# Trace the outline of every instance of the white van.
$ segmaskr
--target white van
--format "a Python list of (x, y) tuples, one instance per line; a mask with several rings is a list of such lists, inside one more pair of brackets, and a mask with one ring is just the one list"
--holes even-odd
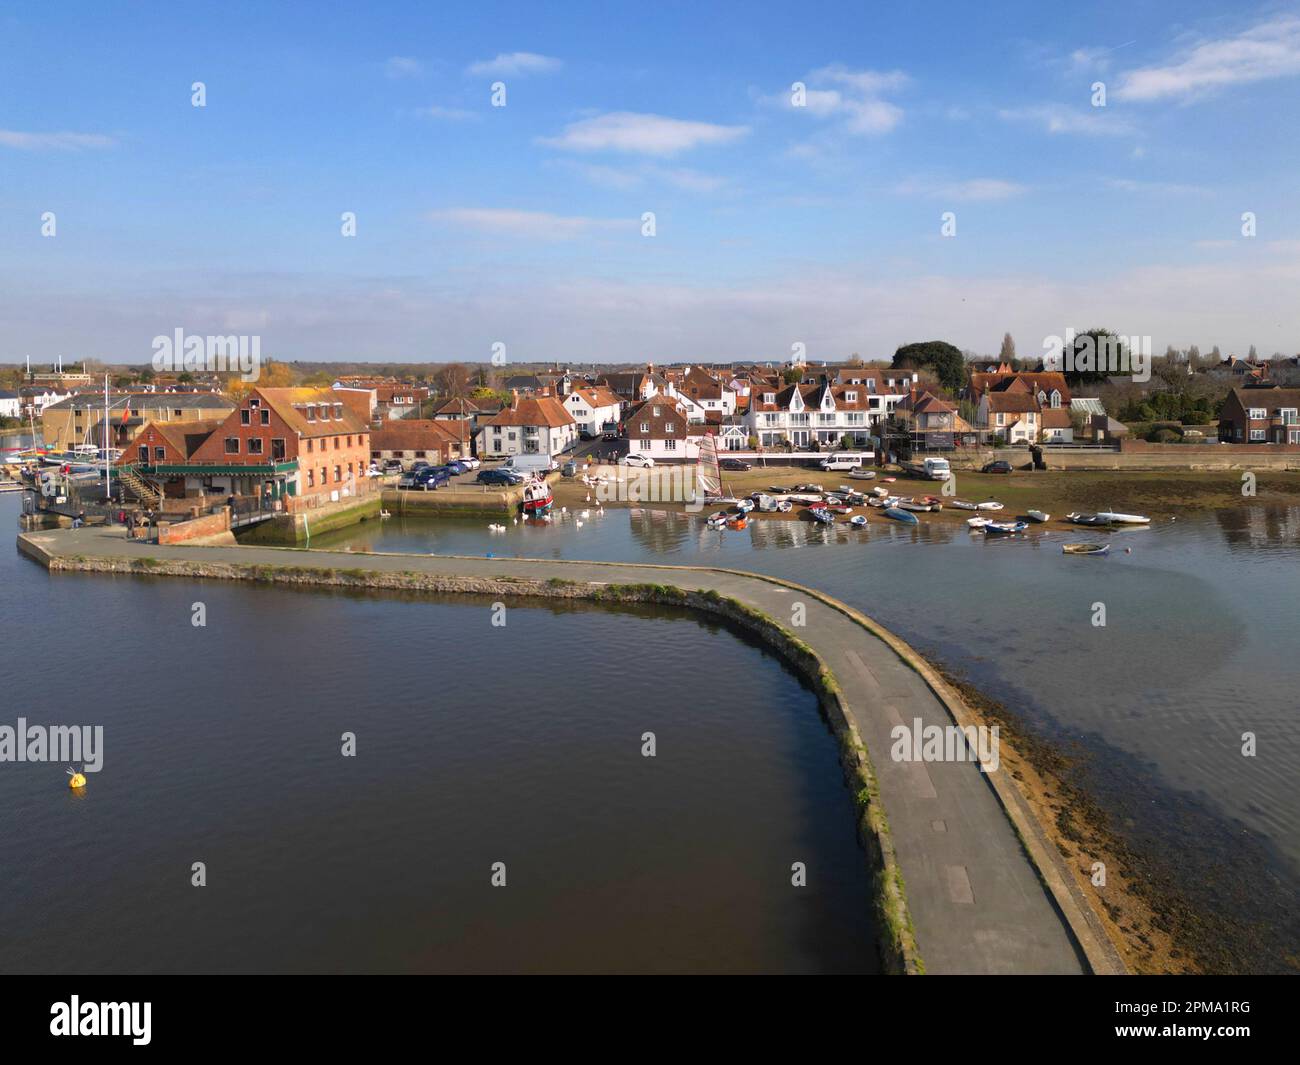
[[(823, 471), (842, 470), (852, 470), (861, 468), (864, 461), (864, 454), (857, 452), (837, 452), (828, 455), (820, 461), (819, 466)], [(866, 457), (870, 457), (869, 453)]]
[(503, 468), (509, 469), (525, 475), (543, 474), (559, 469), (559, 464), (549, 455), (536, 453), (512, 455), (502, 464)]

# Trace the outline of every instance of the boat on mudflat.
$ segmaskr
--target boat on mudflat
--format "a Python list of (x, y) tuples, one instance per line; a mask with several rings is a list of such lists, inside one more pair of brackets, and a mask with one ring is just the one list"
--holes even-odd
[(1127, 525), (1145, 525), (1150, 523), (1151, 519), (1147, 516), (1119, 512), (1108, 511), (1099, 513), (1095, 515), (1106, 524)]
[(832, 524), (835, 520), (835, 515), (824, 506), (816, 506), (808, 508), (808, 514), (816, 521), (823, 524)]
[(526, 515), (535, 515), (544, 513), (550, 509), (554, 502), (552, 492), (548, 482), (543, 480), (529, 483), (524, 486), (524, 493), (521, 507)]
[(1026, 517), (1031, 521), (1037, 523), (1044, 523), (1050, 520), (1050, 514), (1036, 509), (1031, 509), (1026, 512)]
[(855, 515), (849, 519), (849, 525), (859, 528), (865, 528), (868, 524), (868, 518), (864, 515)]
[(973, 530), (977, 530), (982, 529), (990, 523), (991, 519), (977, 516), (967, 519), (966, 524)]
[(906, 524), (919, 524), (919, 519), (912, 513), (907, 510), (892, 506), (884, 508), (884, 514), (888, 517)]
[(983, 526), (983, 530), (986, 535), (1009, 535), (1022, 533), (1028, 529), (1028, 523), (1023, 521), (1010, 522), (990, 521)]
[(1068, 543), (1062, 545), (1062, 551), (1067, 554), (1090, 555), (1106, 555), (1110, 548), (1110, 544), (1084, 543)]

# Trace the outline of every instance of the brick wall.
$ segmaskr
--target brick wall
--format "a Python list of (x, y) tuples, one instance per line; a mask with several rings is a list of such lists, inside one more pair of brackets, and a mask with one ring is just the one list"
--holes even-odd
[(158, 540), (159, 544), (174, 544), (201, 537), (216, 535), (230, 530), (229, 510), (223, 507), (219, 513), (196, 518), (172, 524), (159, 528)]

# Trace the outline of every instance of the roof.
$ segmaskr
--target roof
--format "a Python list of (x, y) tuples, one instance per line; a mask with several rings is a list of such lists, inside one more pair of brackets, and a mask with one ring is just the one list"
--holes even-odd
[(1105, 415), (1106, 413), (1103, 402), (1100, 398), (1088, 397), (1071, 398), (1071, 408), (1090, 415)]
[[(341, 400), (331, 388), (257, 388), (253, 391), (263, 399), (288, 426), (303, 437), (333, 436), (341, 433), (363, 433), (368, 431), (368, 424)], [(341, 408), (343, 417), (332, 417), (326, 420), (308, 419), (305, 412), (308, 407), (324, 405), (332, 410)]]
[[(128, 408), (189, 409), (206, 409), (229, 412), (235, 405), (231, 399), (221, 393), (159, 393), (139, 392), (125, 393), (109, 393), (108, 405), (110, 411), (122, 411)], [(47, 407), (46, 410), (102, 410), (104, 406), (103, 392), (97, 393), (93, 392), (76, 393)]]
[(575, 424), (575, 420), (565, 408), (562, 402), (553, 396), (520, 398), (514, 407), (505, 408), (480, 425), (495, 426), (544, 426), (552, 428)]
[(1046, 407), (1042, 410), (1041, 419), (1042, 427), (1046, 429), (1063, 429), (1072, 427), (1071, 412), (1070, 408), (1061, 407), (1057, 408)]
[(621, 402), (620, 398), (607, 388), (600, 386), (593, 387), (582, 387), (574, 388), (571, 394), (576, 394), (591, 407), (619, 406)]
[[(136, 444), (149, 429), (156, 430), (176, 453), (175, 458), (190, 459), (204, 442), (216, 431), (226, 423), (227, 417), (185, 421), (148, 421), (132, 439), (132, 445)], [(134, 464), (136, 460), (134, 452), (128, 447), (118, 461), (119, 465)], [(176, 464), (170, 458), (168, 464)]]
[(370, 433), (370, 445), (373, 450), (403, 450), (410, 448), (434, 447), (447, 443), (466, 443), (469, 438), (469, 422), (451, 419), (406, 419), (389, 420), (381, 429), (372, 429)]
[(1231, 391), (1243, 408), (1259, 407), (1271, 411), (1281, 408), (1300, 408), (1300, 388), (1233, 388)]
[(1003, 413), (1025, 413), (1037, 411), (1040, 406), (1036, 396), (1029, 391), (1018, 391), (987, 392), (985, 396), (989, 411)]

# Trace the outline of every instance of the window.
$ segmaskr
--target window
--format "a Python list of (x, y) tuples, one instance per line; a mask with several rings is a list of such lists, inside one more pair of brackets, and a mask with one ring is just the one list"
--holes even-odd
[(262, 438), (248, 438), (248, 455), (262, 455), (264, 442)]
[(224, 453), (228, 455), (236, 455), (240, 453), (240, 441), (238, 437), (226, 437), (224, 444)]
[(353, 441), (352, 435), (348, 435), (346, 439), (347, 443), (347, 447), (350, 449), (352, 447)]
[(1250, 429), (1250, 439), (1253, 443), (1257, 441), (1261, 442), (1265, 440), (1266, 432), (1262, 429)]
[(334, 477), (335, 483), (341, 483), (342, 479), (342, 470), (341, 465), (336, 464), (334, 467)]
[(242, 409), (240, 412), (240, 419), (241, 425), (247, 426), (251, 424), (251, 412), (247, 409)]
[(282, 438), (273, 438), (271, 442), (271, 456), (274, 461), (279, 462), (285, 460), (286, 456), (286, 441)]
[(306, 450), (308, 453), (312, 453), (314, 448), (314, 442), (312, 438), (307, 438), (306, 445)]
[(1278, 413), (1284, 425), (1289, 425), (1298, 424), (1297, 408), (1280, 408)]
[(640, 427), (642, 432), (647, 434), (650, 430), (650, 422), (642, 422)]
[(261, 406), (259, 398), (254, 397), (250, 399), (249, 403), (249, 407), (255, 409), (259, 408)]
[(764, 404), (771, 404), (775, 402), (775, 393), (764, 393), (763, 400)]
[(1265, 420), (1267, 417), (1267, 411), (1263, 408), (1251, 408), (1248, 413), (1249, 420)]
[(315, 479), (314, 470), (308, 468), (307, 473), (307, 485), (309, 489), (315, 486)]
[(996, 416), (996, 423), (999, 427), (1005, 425), (1005, 414), (999, 412)]
[(851, 404), (857, 402), (857, 391), (850, 391), (845, 393), (844, 401)]
[(677, 449), (677, 443), (676, 439), (668, 439), (664, 441), (664, 446), (665, 450), (672, 451)]
[(306, 413), (306, 420), (313, 423), (316, 419), (316, 408), (314, 404), (308, 404), (305, 409)]
[(147, 445), (141, 445), (139, 448), (139, 461), (143, 464), (148, 464), (149, 460), (149, 449)]
[(675, 424), (670, 421), (665, 424), (665, 432), (670, 434), (675, 432)]
[(182, 409), (174, 409), (173, 414), (176, 419), (182, 418)]
[(335, 436), (333, 439), (334, 450), (340, 450), (340, 437)]
[(157, 445), (154, 449), (154, 457), (156, 463), (163, 463), (165, 460), (165, 448)]
[(323, 488), (328, 482), (328, 472), (326, 467), (320, 467), (320, 483)]
[(343, 407), (341, 403), (334, 403), (334, 418), (337, 420), (343, 420)]
[(260, 424), (264, 426), (269, 426), (269, 409), (262, 409), (260, 412)]

